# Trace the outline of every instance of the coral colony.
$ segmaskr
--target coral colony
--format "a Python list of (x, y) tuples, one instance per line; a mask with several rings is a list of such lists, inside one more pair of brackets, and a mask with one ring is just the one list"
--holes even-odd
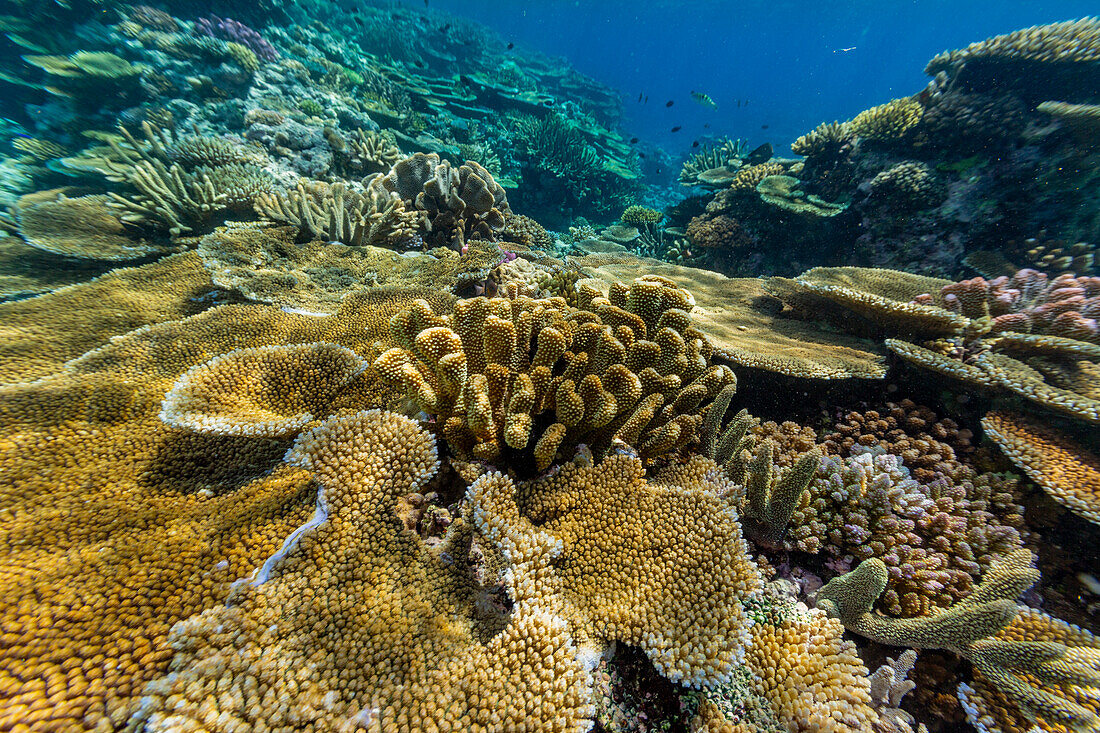
[[(670, 186), (648, 180), (642, 151), (620, 126), (621, 95), (556, 60), (517, 48), (475, 23), (412, 6), (333, 6), (309, 19), (261, 3), (237, 18), (188, 14), (187, 4), (82, 7), (30, 2), (1, 22), (23, 55), (2, 69), (3, 83), (26, 113), (4, 120), (0, 167), (0, 585), (0, 729), (14, 731), (728, 731), (733, 732), (1100, 731), (1100, 582), (1094, 574), (1100, 511), (1100, 273), (1094, 260), (1100, 168), (1100, 20), (1086, 19), (1023, 29), (934, 57), (927, 88), (806, 132), (787, 155), (726, 136), (693, 148)], [(700, 91), (695, 99), (718, 119), (726, 110)]]

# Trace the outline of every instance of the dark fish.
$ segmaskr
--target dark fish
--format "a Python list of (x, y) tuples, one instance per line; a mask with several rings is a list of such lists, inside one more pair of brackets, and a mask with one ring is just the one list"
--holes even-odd
[(639, 138), (637, 137), (633, 137), (630, 141), (631, 144), (636, 144), (639, 140)]
[(441, 31), (445, 33), (445, 32), (449, 31), (451, 27), (451, 23), (447, 23), (442, 27)]
[(643, 93), (639, 93), (638, 98), (638, 103), (641, 103), (643, 98)]
[(507, 49), (510, 50), (512, 50), (513, 49), (515, 44), (513, 42), (509, 42), (507, 45)]
[(770, 128), (768, 124), (762, 124), (760, 128), (765, 130)]
[(666, 102), (666, 108), (673, 106), (674, 102), (674, 100), (668, 100), (670, 101)]
[(773, 149), (771, 143), (764, 143), (753, 150), (746, 156), (745, 161), (747, 165), (754, 165), (766, 162), (773, 157)]
[(644, 102), (644, 103), (648, 103), (648, 95), (646, 95)]
[(692, 148), (696, 148), (699, 147), (700, 144), (698, 140), (694, 140), (692, 144)]
[(418, 68), (425, 68), (426, 64), (422, 61), (418, 59), (414, 61), (414, 63)]
[(638, 154), (640, 158), (646, 158), (646, 155), (643, 153), (639, 152)]
[(674, 133), (680, 131), (682, 128), (682, 126), (678, 125), (671, 128), (670, 132)]
[(705, 123), (704, 126), (705, 129), (709, 129), (710, 127), (710, 123)]
[(429, 0), (424, 0), (424, 6), (427, 7), (429, 6)]
[(741, 101), (739, 98), (737, 101), (737, 107), (740, 108), (741, 106)]

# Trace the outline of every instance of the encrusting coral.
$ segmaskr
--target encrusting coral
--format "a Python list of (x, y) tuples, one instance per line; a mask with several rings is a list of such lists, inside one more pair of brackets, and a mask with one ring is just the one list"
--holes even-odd
[(63, 190), (52, 192), (41, 192), (21, 197), (14, 207), (18, 222), (18, 232), (28, 244), (44, 251), (69, 257), (115, 261), (136, 259), (164, 251), (161, 247), (149, 242), (128, 237), (120, 220), (108, 205), (108, 197), (100, 195), (68, 197)]
[[(1038, 571), (1031, 567), (1032, 555), (1028, 550), (1018, 550), (992, 566), (971, 594), (945, 611), (914, 619), (895, 619), (873, 613), (870, 609), (887, 584), (888, 571), (879, 560), (866, 560), (852, 572), (834, 579), (819, 591), (817, 605), (854, 632), (878, 642), (896, 646), (945, 649), (973, 662), (977, 687), (961, 690), (964, 701), (974, 712), (997, 710), (997, 717), (1049, 729), (1089, 731), (1100, 728), (1097, 690), (1100, 686), (1100, 646), (1091, 634), (1034, 610), (1019, 607), (1014, 600), (1039, 579)], [(975, 723), (991, 733), (1023, 730), (1018, 724), (1001, 727), (987, 715)], [(997, 694), (991, 701), (982, 695), (989, 690)]]
[(691, 324), (689, 293), (658, 277), (643, 277), (628, 286), (613, 287), (608, 298), (590, 296), (580, 309), (571, 309), (563, 299), (472, 299), (457, 303), (454, 317), (436, 317), (422, 305), (393, 320), (393, 337), (401, 346), (382, 354), (373, 365), (384, 379), (412, 395), (422, 409), (438, 418), (445, 438), (459, 456), (494, 462), (507, 447), (520, 452), (531, 447), (537, 469), (546, 469), (559, 451), (581, 440), (601, 452), (617, 441), (632, 445), (646, 458), (677, 451), (694, 440), (702, 419), (698, 412), (733, 376), (728, 367), (710, 364), (711, 348), (702, 333)]

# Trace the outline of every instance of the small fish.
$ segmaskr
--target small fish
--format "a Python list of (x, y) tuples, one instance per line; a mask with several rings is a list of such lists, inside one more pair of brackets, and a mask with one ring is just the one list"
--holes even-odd
[(680, 131), (682, 128), (682, 126), (678, 125), (671, 128), (670, 132), (674, 133)]
[(429, 7), (429, 0), (424, 0), (424, 5), (426, 8)]
[(507, 45), (507, 50), (511, 50), (513, 49), (515, 45), (513, 42), (509, 42)]
[(705, 123), (704, 126), (705, 129), (709, 129), (710, 127), (710, 123)]
[(761, 127), (761, 129), (765, 130), (769, 129), (769, 125), (767, 124), (762, 124)]
[(630, 141), (631, 144), (636, 144), (639, 140), (639, 138), (637, 137), (633, 137)]
[(701, 105), (716, 110), (718, 107), (711, 97), (705, 93), (701, 92), (693, 91), (690, 94), (695, 101)]
[(696, 148), (699, 147), (700, 144), (698, 140), (694, 140), (692, 144), (692, 148)]
[(740, 108), (741, 106), (741, 101), (739, 98), (737, 101), (737, 107)]
[(854, 46), (850, 47), (835, 49), (831, 53), (846, 53), (854, 50), (857, 48)]
[(638, 154), (640, 158), (646, 158), (646, 155), (643, 153), (639, 152)]
[(644, 103), (648, 103), (648, 95), (646, 95), (645, 98)]
[(672, 107), (674, 104), (674, 100), (668, 100), (670, 101), (666, 102), (666, 108)]
[(643, 99), (643, 93), (640, 92), (638, 96), (638, 103), (641, 103)]
[(441, 31), (445, 33), (450, 30), (451, 26), (451, 23), (446, 23), (441, 29)]
[(418, 59), (414, 61), (414, 65), (418, 67), (419, 68), (425, 68), (426, 64), (422, 61)]

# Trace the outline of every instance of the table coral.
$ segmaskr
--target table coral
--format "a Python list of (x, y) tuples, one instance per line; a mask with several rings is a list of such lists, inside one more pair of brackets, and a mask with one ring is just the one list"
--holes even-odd
[(577, 461), (562, 466), (555, 474), (513, 487), (511, 481), (489, 477), (474, 483), (469, 492), (478, 526), (495, 525), (505, 546), (533, 533), (546, 533), (560, 544), (560, 561), (554, 565), (555, 581), (572, 611), (570, 621), (580, 638), (592, 638), (603, 644), (616, 640), (641, 647), (664, 677), (695, 687), (711, 686), (727, 681), (743, 657), (748, 624), (741, 604), (760, 591), (760, 579), (740, 533), (736, 512), (717, 492), (725, 487), (715, 463), (699, 457), (686, 466), (673, 466), (647, 482), (643, 463), (636, 457), (617, 453), (596, 464)]
[[(589, 698), (590, 676), (550, 596), (522, 592), (548, 573), (554, 547), (543, 543), (514, 551), (511, 580), (517, 600), (504, 629), (484, 640), (472, 621), (473, 581), (456, 554), (469, 544), (469, 525), (453, 524), (449, 540), (433, 551), (405, 529), (391, 507), (402, 496), (419, 491), (439, 467), (434, 442), (416, 423), (399, 415), (374, 410), (333, 418), (300, 437), (286, 457), (289, 463), (307, 469), (320, 485), (314, 517), (294, 532), (253, 578), (236, 584), (230, 603), (192, 618), (174, 629), (174, 643), (180, 651), (173, 673), (147, 686), (135, 719), (148, 731), (200, 727), (215, 730), (309, 724), (331, 730), (346, 726), (381, 731), (506, 731), (531, 726), (540, 730), (576, 732), (588, 729), (594, 711)], [(234, 691), (227, 695), (215, 691), (223, 686)]]
[(277, 438), (297, 434), (309, 423), (335, 412), (337, 401), (368, 364), (350, 350), (335, 344), (320, 342), (306, 345), (257, 347), (233, 350), (185, 372), (165, 396), (160, 415), (164, 422), (173, 427), (207, 434)]
[[(2, 726), (120, 728), (146, 681), (166, 673), (173, 653), (166, 640), (173, 624), (225, 601), (230, 583), (259, 567), (291, 531), (309, 518), (316, 490), (306, 473), (280, 467), (286, 441), (195, 434), (166, 427), (157, 416), (163, 396), (182, 372), (234, 347), (330, 341), (366, 351), (385, 335), (388, 317), (409, 303), (408, 297), (381, 290), (347, 298), (339, 317), (321, 318), (290, 314), (266, 306), (221, 306), (188, 318), (155, 323), (114, 338), (38, 382), (0, 386), (0, 467), (6, 516), (0, 536), (4, 628), (28, 630), (10, 639), (0, 654), (0, 685), (3, 689)], [(385, 404), (398, 397), (375, 380), (366, 406)]]
[(67, 197), (62, 189), (51, 196), (45, 191), (21, 197), (14, 207), (20, 236), (30, 245), (47, 252), (68, 257), (114, 261), (132, 260), (164, 252), (165, 248), (143, 239), (129, 237), (117, 215), (108, 207), (108, 196), (98, 195)]
[(1100, 525), (1100, 459), (1090, 450), (1046, 424), (1020, 415), (1006, 412), (992, 412), (983, 417), (982, 424), (987, 434), (1015, 464), (1057, 501), (1092, 522)]

